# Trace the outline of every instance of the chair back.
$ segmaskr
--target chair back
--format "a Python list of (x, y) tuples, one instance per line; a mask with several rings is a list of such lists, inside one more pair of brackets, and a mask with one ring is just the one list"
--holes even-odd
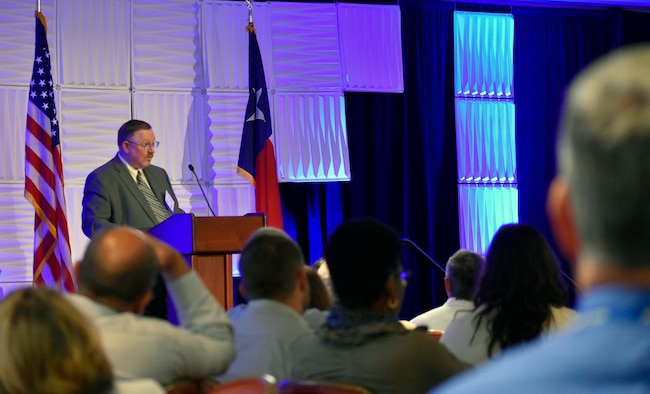
[(191, 380), (183, 380), (175, 381), (169, 384), (165, 385), (165, 390), (167, 394), (202, 394), (201, 387), (198, 381)]
[(285, 380), (279, 384), (278, 394), (373, 394), (369, 390), (359, 385), (350, 383), (313, 380)]
[(167, 394), (205, 394), (210, 392), (208, 391), (219, 383), (215, 380), (211, 379), (196, 380), (184, 379), (182, 380), (175, 381), (165, 386), (165, 390)]
[(426, 332), (428, 333), (428, 335), (439, 341), (441, 337), (444, 333), (444, 330), (430, 330)]
[(216, 385), (204, 393), (208, 394), (276, 394), (277, 382), (273, 376), (266, 374), (262, 376), (249, 377), (241, 378), (220, 384)]

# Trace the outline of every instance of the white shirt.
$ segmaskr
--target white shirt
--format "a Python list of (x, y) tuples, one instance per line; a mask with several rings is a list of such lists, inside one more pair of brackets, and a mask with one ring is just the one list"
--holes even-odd
[(287, 305), (276, 301), (266, 299), (250, 300), (246, 306), (229, 313), (234, 325), (237, 355), (225, 376), (217, 377), (217, 380), (225, 381), (244, 376), (269, 374), (280, 380), (292, 378), (299, 361), (306, 346), (315, 335), (301, 315)]
[(445, 330), (451, 321), (462, 315), (472, 311), (475, 308), (473, 302), (468, 300), (460, 300), (450, 296), (445, 303), (441, 306), (430, 310), (413, 318), (410, 322), (417, 326), (426, 326), (428, 330)]
[[(475, 365), (482, 363), (488, 360), (488, 348), (490, 337), (487, 326), (490, 317), (481, 319), (480, 325), (477, 330), (474, 318), (483, 309), (480, 308), (464, 315), (451, 322), (440, 339), (440, 343), (444, 344), (452, 354), (462, 361)], [(551, 307), (551, 319), (543, 330), (542, 336), (554, 332), (559, 328), (568, 326), (574, 320), (577, 314), (574, 310), (567, 308), (561, 308)], [(494, 357), (501, 352), (500, 346), (497, 342), (493, 347), (491, 357)]]
[(128, 171), (134, 181), (137, 185), (137, 176), (138, 172), (142, 172), (142, 178), (144, 182), (145, 183), (151, 188), (143, 169), (137, 169), (132, 166), (122, 157), (120, 153), (118, 153), (118, 157), (127, 168)]

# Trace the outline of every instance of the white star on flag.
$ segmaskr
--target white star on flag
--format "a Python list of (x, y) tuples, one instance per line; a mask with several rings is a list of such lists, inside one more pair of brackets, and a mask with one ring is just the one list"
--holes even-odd
[(245, 121), (251, 121), (260, 120), (264, 122), (266, 122), (265, 117), (263, 112), (259, 107), (259, 101), (261, 97), (262, 91), (262, 89), (257, 89), (257, 90), (253, 88), (254, 89), (252, 89), (256, 96), (256, 111)]

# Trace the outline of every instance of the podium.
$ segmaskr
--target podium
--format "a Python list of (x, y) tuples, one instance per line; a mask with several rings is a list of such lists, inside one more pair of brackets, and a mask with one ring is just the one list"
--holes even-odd
[(199, 276), (210, 291), (226, 310), (233, 307), (234, 292), (232, 278), (232, 254), (239, 253), (250, 236), (257, 229), (266, 225), (266, 216), (262, 214), (251, 214), (239, 216), (197, 217), (190, 213), (188, 214), (176, 214), (149, 230), (150, 234), (174, 247), (183, 255), (190, 266)]

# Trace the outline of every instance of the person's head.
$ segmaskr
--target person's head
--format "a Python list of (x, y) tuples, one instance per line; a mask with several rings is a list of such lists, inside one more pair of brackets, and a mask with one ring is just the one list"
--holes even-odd
[(551, 306), (563, 307), (566, 299), (566, 290), (561, 280), (557, 260), (542, 234), (532, 226), (525, 224), (506, 224), (499, 228), (490, 243), (485, 261), (485, 265), (474, 300), (477, 307), (484, 307), (479, 317), (488, 319), (488, 326), (491, 330), (489, 353), (496, 342), (503, 348), (530, 340), (539, 335), (551, 317)]
[(315, 308), (321, 310), (327, 310), (331, 307), (332, 299), (329, 291), (324, 282), (317, 272), (311, 267), (305, 267), (305, 270), (310, 289), (309, 296), (309, 303), (306, 308)]
[(446, 265), (446, 271), (445, 284), (448, 296), (463, 300), (473, 300), (476, 286), (485, 261), (482, 256), (468, 250), (460, 249), (450, 257)]
[(56, 291), (48, 288), (27, 288), (11, 292), (0, 304), (0, 392), (7, 394), (51, 393), (56, 394), (102, 394), (111, 392), (113, 384), (113, 375), (111, 366), (104, 353), (97, 333), (88, 320)]
[(86, 296), (120, 311), (126, 311), (141, 313), (151, 297), (151, 291), (153, 287), (158, 269), (156, 257), (153, 247), (142, 232), (131, 228), (118, 226), (109, 228), (95, 236), (90, 242), (81, 261), (75, 266), (77, 275), (78, 292)]
[(132, 119), (123, 124), (119, 129), (117, 140), (121, 157), (133, 167), (137, 169), (141, 169), (149, 166), (154, 155), (157, 143), (154, 133), (150, 124), (144, 121)]
[(405, 288), (401, 278), (403, 268), (401, 262), (401, 244), (399, 235), (387, 226), (373, 219), (355, 219), (344, 223), (337, 227), (331, 235), (327, 244), (325, 255), (335, 293), (339, 304), (344, 307), (351, 310), (362, 310), (385, 314), (396, 314), (399, 310), (404, 294)]
[[(559, 245), (570, 259), (579, 257), (582, 263), (589, 261), (589, 269), (620, 271), (630, 281), (644, 280), (646, 284), (650, 282), (650, 232), (644, 231), (650, 224), (650, 209), (647, 186), (650, 182), (650, 94), (650, 46), (644, 45), (620, 50), (606, 56), (585, 69), (572, 83), (567, 92), (559, 129), (558, 152), (559, 172), (550, 189), (548, 205), (551, 222)], [(585, 268), (586, 264), (580, 264), (579, 269)]]
[(256, 230), (251, 236), (242, 250), (239, 263), (239, 269), (241, 276), (241, 283), (248, 300), (269, 299), (289, 304), (301, 314), (307, 304), (309, 293), (309, 288), (304, 268), (305, 264), (303, 255), (299, 246), (283, 231), (275, 228), (267, 227)]

